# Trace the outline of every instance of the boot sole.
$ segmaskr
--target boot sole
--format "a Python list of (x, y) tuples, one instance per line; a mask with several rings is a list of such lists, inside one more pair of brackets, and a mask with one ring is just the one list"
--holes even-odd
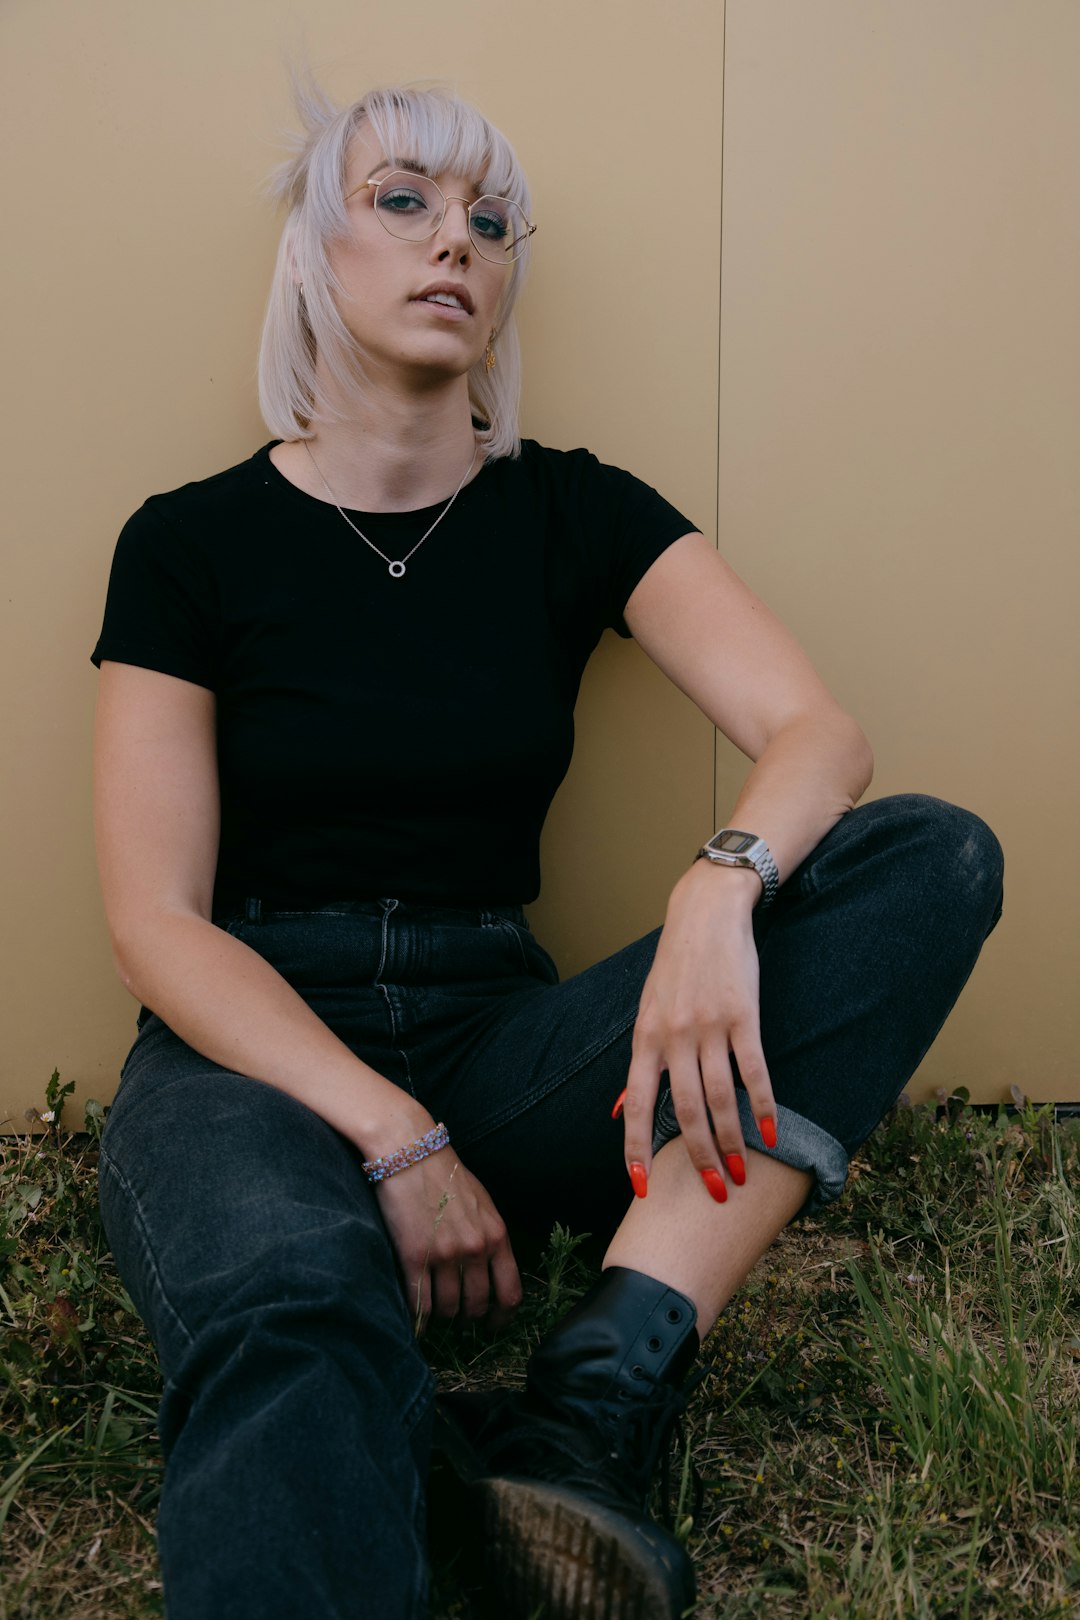
[(483, 1602), (488, 1612), (502, 1620), (675, 1620), (694, 1611), (694, 1581), (688, 1557), (660, 1531), (654, 1539), (647, 1524), (638, 1525), (586, 1497), (536, 1481), (509, 1477), (479, 1480), (467, 1488), (474, 1512), (470, 1517), (482, 1543), (476, 1549), (484, 1574)]

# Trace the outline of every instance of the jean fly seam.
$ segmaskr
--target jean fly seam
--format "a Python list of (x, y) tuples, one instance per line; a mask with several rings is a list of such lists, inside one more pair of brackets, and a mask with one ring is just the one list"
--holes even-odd
[(189, 1348), (194, 1342), (194, 1337), (171, 1301), (166, 1290), (154, 1247), (149, 1234), (138, 1197), (128, 1179), (103, 1147), (99, 1155), (99, 1168), (109, 1174), (128, 1202), (134, 1214), (134, 1224), (143, 1248), (144, 1256), (148, 1263), (151, 1280), (165, 1311), (186, 1342)]
[(382, 977), (386, 964), (389, 945), (389, 923), (391, 915), (399, 903), (395, 898), (384, 901), (384, 908), (381, 924), (380, 957), (373, 982), (383, 998), (389, 1018), (391, 1035), (391, 1048), (402, 1061), (409, 1093), (416, 1097), (408, 1056), (399, 1043), (398, 1020), (395, 1014), (394, 1002), (388, 986), (384, 983)]
[(512, 941), (517, 960), (519, 960), (524, 973), (528, 974), (530, 970), (526, 957), (523, 943), (519, 933), (513, 923), (505, 919), (499, 919), (497, 925), (503, 937)]

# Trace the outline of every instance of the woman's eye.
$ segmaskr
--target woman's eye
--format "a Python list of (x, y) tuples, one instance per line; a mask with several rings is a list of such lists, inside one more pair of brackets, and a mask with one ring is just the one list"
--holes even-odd
[(409, 212), (423, 210), (426, 206), (424, 198), (416, 191), (399, 187), (388, 193), (380, 193), (378, 201), (380, 207), (389, 211), (400, 212)]
[(504, 216), (491, 212), (485, 212), (479, 213), (473, 212), (471, 219), (472, 226), (484, 238), (497, 241), (501, 240), (506, 236), (508, 228), (507, 221)]

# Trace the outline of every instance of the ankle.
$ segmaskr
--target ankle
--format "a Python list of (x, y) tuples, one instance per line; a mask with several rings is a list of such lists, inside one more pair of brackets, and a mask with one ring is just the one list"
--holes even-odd
[(659, 1384), (678, 1387), (700, 1348), (693, 1300), (659, 1280), (624, 1267), (612, 1266), (543, 1340), (531, 1359), (526, 1384), (530, 1397), (550, 1400), (557, 1397), (560, 1405), (624, 1402), (644, 1397)]

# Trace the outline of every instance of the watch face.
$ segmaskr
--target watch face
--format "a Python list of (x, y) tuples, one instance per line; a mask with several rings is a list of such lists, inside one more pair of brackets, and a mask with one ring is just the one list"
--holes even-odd
[(758, 841), (757, 836), (735, 830), (727, 830), (710, 840), (710, 847), (720, 852), (732, 854), (742, 854), (754, 846)]

